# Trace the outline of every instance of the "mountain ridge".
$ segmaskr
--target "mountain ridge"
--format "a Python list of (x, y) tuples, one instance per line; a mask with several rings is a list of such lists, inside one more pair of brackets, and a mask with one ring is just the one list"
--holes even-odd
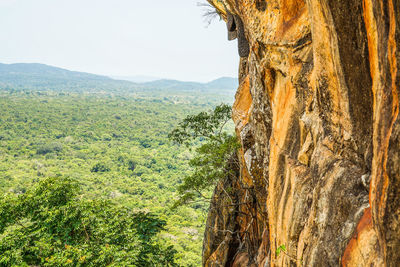
[(0, 77), (6, 75), (14, 75), (21, 74), (28, 75), (26, 74), (35, 75), (41, 75), (66, 76), (77, 78), (87, 78), (105, 80), (112, 80), (110, 77), (84, 72), (73, 71), (45, 64), (39, 63), (16, 63), (8, 64), (0, 63)]
[(236, 78), (226, 77), (221, 77), (206, 83), (168, 79), (160, 79), (141, 83), (124, 80), (115, 79), (109, 76), (93, 74), (91, 73), (74, 71), (39, 63), (16, 63), (8, 64), (0, 63), (0, 89), (9, 88), (27, 90), (41, 90), (48, 89), (58, 91), (64, 91), (83, 92), (87, 89), (91, 92), (109, 91), (118, 92), (130, 92), (140, 90), (158, 89), (169, 90), (179, 90), (186, 91), (197, 90), (202, 91), (215, 90), (230, 91), (235, 90), (238, 86)]

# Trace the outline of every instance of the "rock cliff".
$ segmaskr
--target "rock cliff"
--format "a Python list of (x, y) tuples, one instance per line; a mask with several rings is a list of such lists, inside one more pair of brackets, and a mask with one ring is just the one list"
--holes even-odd
[(400, 0), (208, 0), (227, 23), (228, 39), (238, 38), (240, 60), (239, 85), (232, 113), (242, 147), (239, 154), (240, 166), (237, 176), (216, 187), (210, 209), (204, 238), (203, 265), (209, 266), (400, 266), (400, 121), (399, 117), (400, 57)]

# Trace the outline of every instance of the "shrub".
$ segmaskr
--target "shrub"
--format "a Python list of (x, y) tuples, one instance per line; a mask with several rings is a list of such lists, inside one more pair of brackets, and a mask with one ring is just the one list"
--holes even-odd
[(54, 143), (50, 143), (42, 145), (38, 147), (36, 153), (40, 155), (44, 155), (50, 153), (56, 152), (61, 152), (63, 148), (62, 144), (57, 142), (52, 142)]
[(91, 168), (91, 172), (108, 172), (112, 170), (104, 163), (101, 163), (101, 162), (96, 164)]
[(136, 166), (136, 162), (132, 160), (129, 160), (127, 164), (128, 166), (128, 170), (133, 171), (135, 170)]

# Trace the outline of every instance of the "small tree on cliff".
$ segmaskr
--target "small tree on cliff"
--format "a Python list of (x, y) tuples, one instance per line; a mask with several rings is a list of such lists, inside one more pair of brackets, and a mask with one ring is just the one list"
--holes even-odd
[(236, 151), (240, 146), (235, 135), (228, 133), (226, 127), (231, 118), (231, 106), (222, 103), (213, 110), (209, 112), (202, 112), (196, 115), (187, 116), (169, 135), (170, 139), (179, 144), (184, 144), (189, 147), (196, 146), (194, 156), (189, 162), (190, 167), (192, 167), (192, 173), (184, 178), (182, 183), (178, 188), (180, 198), (176, 205), (184, 204), (199, 198), (208, 198), (212, 188), (214, 188), (217, 182), (225, 178), (233, 172), (229, 167), (233, 160), (238, 165)]

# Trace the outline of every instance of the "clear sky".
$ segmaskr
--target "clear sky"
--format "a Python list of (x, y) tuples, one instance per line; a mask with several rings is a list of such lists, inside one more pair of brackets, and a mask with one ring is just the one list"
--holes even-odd
[(0, 63), (30, 62), (43, 63), (73, 70), (107, 75), (120, 76), (147, 75), (181, 80), (208, 81), (223, 76), (237, 77), (237, 70), (239, 60), (236, 41), (228, 42), (224, 21), (214, 20), (208, 28), (202, 16), (204, 10), (196, 4), (202, 0), (7, 0), (0, 0)]

